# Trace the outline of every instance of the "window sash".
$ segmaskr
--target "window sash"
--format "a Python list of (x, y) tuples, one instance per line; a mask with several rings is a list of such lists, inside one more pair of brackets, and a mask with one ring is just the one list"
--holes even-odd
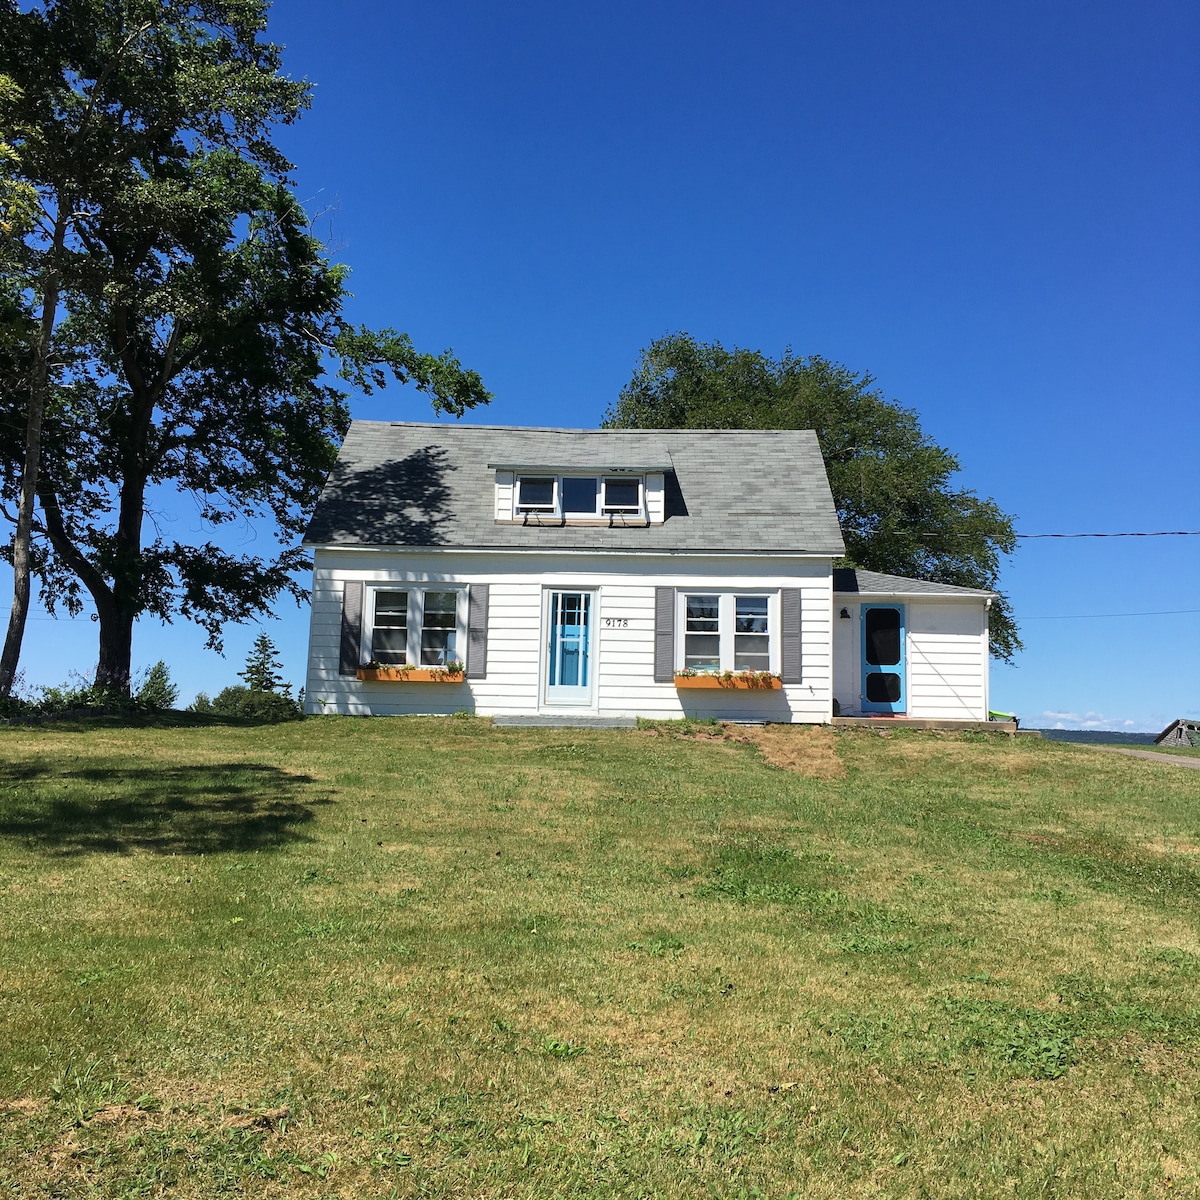
[(684, 597), (684, 669), (708, 671), (719, 670), (721, 661), (720, 611), (720, 596), (711, 594), (689, 594)]
[[(608, 477), (603, 480), (602, 510), (606, 514), (640, 514), (644, 508), (644, 486), (641, 477)], [(628, 496), (628, 488), (633, 488), (632, 500)], [(621, 498), (621, 490), (626, 490), (625, 499)]]
[(563, 476), (559, 482), (560, 500), (563, 516), (593, 516), (597, 514), (600, 480), (593, 476)]
[[(516, 508), (518, 513), (531, 512), (556, 513), (558, 503), (558, 495), (557, 478), (549, 476), (519, 476), (517, 482), (517, 501)], [(548, 498), (546, 489), (549, 485)]]
[(739, 596), (734, 597), (734, 627), (733, 636), (734, 670), (770, 671), (770, 634), (769, 601), (767, 596)]
[(423, 597), (423, 609), (421, 633), (420, 662), (422, 666), (444, 666), (447, 662), (460, 661), (456, 652), (458, 616), (457, 611), (459, 604), (457, 592), (426, 590)]
[(405, 665), (408, 661), (408, 628), (409, 594), (407, 590), (375, 589), (374, 594), (371, 657), (380, 662), (389, 665)]

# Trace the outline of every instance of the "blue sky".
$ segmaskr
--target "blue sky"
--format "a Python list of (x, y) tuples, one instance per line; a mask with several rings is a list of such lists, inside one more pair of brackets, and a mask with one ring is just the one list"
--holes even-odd
[[(336, 258), (352, 266), (353, 319), (407, 330), (421, 349), (453, 348), (496, 395), (471, 421), (594, 427), (629, 377), (641, 346), (671, 329), (777, 354), (787, 346), (872, 373), (883, 392), (919, 412), (925, 430), (961, 458), (961, 482), (1016, 514), (1024, 534), (1199, 529), (1200, 373), (1200, 9), (1191, 3), (868, 3), (328, 4), (291, 0), (272, 10), (270, 36), (286, 45), (285, 68), (316, 83), (313, 110), (279, 139)], [(1002, 574), (1027, 642), (1015, 665), (993, 667), (992, 702), (1034, 724), (1154, 730), (1180, 715), (1200, 716), (1200, 611), (1200, 580), (1200, 538), (1027, 540)], [(230, 629), (225, 660), (207, 651), (196, 627), (143, 622), (135, 634), (135, 664), (166, 658), (185, 697), (232, 682), (256, 629)], [(95, 624), (50, 620), (35, 610), (22, 661), (29, 684), (54, 683), (95, 663)], [(308, 612), (288, 608), (266, 625), (297, 682), (303, 674)], [(428, 419), (421, 396), (395, 388), (353, 405), (358, 418)], [(162, 519), (199, 529), (183, 501)]]

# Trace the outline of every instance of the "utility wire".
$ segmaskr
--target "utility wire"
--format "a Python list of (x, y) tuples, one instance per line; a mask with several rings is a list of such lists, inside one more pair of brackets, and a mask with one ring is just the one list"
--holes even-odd
[(1057, 538), (1061, 539), (1080, 538), (1158, 537), (1165, 536), (1200, 536), (1200, 530), (1195, 531), (1161, 531), (1139, 532), (1107, 532), (1085, 533), (1045, 533), (1031, 534), (1019, 533), (1015, 534), (1016, 538), (1031, 539)]
[(1165, 610), (1141, 612), (1096, 614), (1061, 614), (1037, 616), (1021, 616), (1020, 621), (1072, 619), (1101, 619), (1193, 614), (1200, 613), (1200, 608), (1189, 610)]

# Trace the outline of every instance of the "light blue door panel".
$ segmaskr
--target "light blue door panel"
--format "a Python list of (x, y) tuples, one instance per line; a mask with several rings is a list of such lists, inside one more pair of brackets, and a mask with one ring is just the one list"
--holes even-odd
[(864, 605), (862, 611), (862, 712), (867, 713), (887, 713), (902, 714), (907, 711), (905, 636), (905, 614), (903, 605)]
[(592, 594), (587, 592), (553, 592), (549, 596), (546, 686), (546, 703), (551, 704), (585, 704), (591, 701), (591, 634)]

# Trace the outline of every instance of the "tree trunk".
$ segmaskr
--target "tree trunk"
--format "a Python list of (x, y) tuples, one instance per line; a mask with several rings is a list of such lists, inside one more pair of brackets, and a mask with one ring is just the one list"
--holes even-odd
[(130, 687), (132, 644), (134, 614), (115, 605), (100, 608), (99, 615), (99, 658), (94, 682), (97, 688), (128, 695)]
[(0, 698), (6, 699), (11, 695), (20, 655), (30, 600), (32, 526), (40, 463), (42, 424), (49, 387), (49, 361), (59, 296), (59, 259), (65, 238), (66, 218), (60, 208), (44, 280), (42, 310), (37, 349), (31, 370), (30, 389), (20, 501), (12, 548), (14, 581), (13, 598), (3, 651), (0, 655)]

